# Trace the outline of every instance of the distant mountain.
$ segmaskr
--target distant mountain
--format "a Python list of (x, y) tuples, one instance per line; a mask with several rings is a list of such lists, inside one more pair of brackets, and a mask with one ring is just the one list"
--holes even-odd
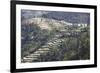
[(47, 14), (49, 12), (43, 11), (31, 10), (26, 10), (22, 9), (21, 12), (21, 16), (22, 20), (27, 19), (33, 18), (36, 17), (40, 17), (44, 14)]
[(67, 22), (74, 23), (82, 23), (89, 24), (90, 23), (89, 19), (90, 20), (89, 16), (90, 17), (88, 13), (83, 13), (69, 12), (51, 12), (47, 14), (44, 14), (44, 16), (46, 16), (48, 18), (53, 19), (51, 18), (59, 20), (63, 20)]
[(22, 10), (21, 12), (22, 16), (21, 14), (22, 20), (27, 19), (29, 19), (37, 17), (42, 17), (52, 19), (59, 20), (63, 20), (70, 23), (79, 23), (90, 24), (90, 14), (89, 13), (85, 13), (73, 12), (62, 12), (58, 11), (60, 12), (54, 11), (41, 11), (37, 10), (39, 11), (35, 10)]

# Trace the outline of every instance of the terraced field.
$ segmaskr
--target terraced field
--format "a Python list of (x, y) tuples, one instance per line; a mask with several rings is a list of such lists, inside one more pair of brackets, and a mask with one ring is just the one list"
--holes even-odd
[[(69, 13), (61, 12), (55, 12), (37, 11), (31, 11), (23, 10), (22, 14), (21, 29), (21, 62), (24, 63), (40, 62), (57, 61), (77, 60), (85, 60), (90, 59), (90, 31), (89, 18), (89, 14), (85, 13), (73, 13), (67, 12)], [(39, 14), (39, 15), (37, 14), (38, 12)]]

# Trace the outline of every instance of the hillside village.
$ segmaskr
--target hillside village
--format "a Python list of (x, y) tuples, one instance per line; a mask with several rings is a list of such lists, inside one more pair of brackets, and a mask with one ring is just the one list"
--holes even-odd
[[(56, 15), (55, 12), (50, 12), (52, 13), (46, 12), (39, 11), (41, 12), (41, 15), (34, 16), (34, 13), (33, 16), (29, 16), (27, 13), (25, 16), (25, 9), (24, 11), (24, 15), (22, 11), (22, 15), (21, 30), (21, 49), (21, 62), (24, 63), (40, 62), (55, 61), (61, 61), (78, 60), (85, 60), (90, 59), (90, 26), (89, 21), (85, 20), (84, 19), (84, 18), (89, 20), (89, 16), (83, 14), (83, 18), (82, 17), (82, 15), (77, 13), (78, 16), (76, 16), (74, 12), (74, 14), (71, 13), (73, 18), (77, 19), (73, 22), (71, 24), (72, 19), (66, 20), (64, 20), (63, 15), (64, 14), (58, 13), (62, 17), (58, 19), (58, 15)], [(68, 17), (67, 13), (64, 17), (66, 16)], [(71, 19), (70, 15), (69, 16)], [(55, 16), (53, 15), (55, 14)], [(79, 18), (80, 16), (81, 18)], [(83, 19), (83, 21), (81, 20)], [(32, 14), (32, 11), (31, 12)]]

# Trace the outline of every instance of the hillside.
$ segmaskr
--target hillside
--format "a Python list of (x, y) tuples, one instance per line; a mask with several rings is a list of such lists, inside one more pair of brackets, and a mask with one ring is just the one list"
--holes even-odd
[[(89, 39), (90, 37), (89, 32), (90, 34), (89, 27), (89, 22), (83, 20), (84, 22), (81, 21), (80, 24), (77, 20), (77, 22), (72, 22), (72, 23), (66, 20), (63, 20), (66, 18), (61, 19), (57, 19), (60, 14), (59, 15), (55, 14), (53, 16), (53, 13), (47, 12), (41, 13), (40, 11), (39, 15), (35, 15), (28, 17), (26, 17), (30, 15), (28, 15), (26, 16), (27, 13), (25, 14), (26, 18), (24, 17), (21, 24), (21, 46), (22, 44), (21, 49), (22, 47), (21, 52), (22, 62), (24, 63), (29, 62), (29, 63), (33, 62), (56, 61), (74, 60), (85, 60), (90, 58), (90, 51), (89, 46), (90, 48)], [(73, 13), (72, 17), (74, 15)]]
[[(64, 21), (60, 21), (52, 19), (47, 19), (42, 17), (40, 18), (34, 18), (26, 20), (22, 22), (22, 59), (23, 57), (22, 62), (33, 62), (37, 61), (35, 62), (44, 61), (52, 61), (67, 60), (71, 60), (69, 59), (75, 60), (72, 58), (75, 58), (72, 56), (76, 56), (76, 60), (80, 58), (79, 57), (75, 55), (78, 55), (79, 41), (78, 41), (80, 36), (87, 33), (87, 32), (82, 33), (81, 31), (82, 29), (86, 29), (87, 27), (80, 26), (80, 28), (77, 24), (76, 26), (70, 23)], [(73, 53), (68, 54), (69, 56), (69, 58), (65, 57), (63, 57), (67, 55), (65, 54), (71, 52)], [(89, 38), (88, 36), (86, 39)]]

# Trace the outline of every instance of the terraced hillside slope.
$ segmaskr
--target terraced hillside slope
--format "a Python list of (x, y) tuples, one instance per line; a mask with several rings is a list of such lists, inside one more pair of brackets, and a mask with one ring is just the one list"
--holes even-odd
[[(39, 62), (56, 61), (79, 60), (86, 60), (90, 58), (90, 40), (89, 42), (90, 34), (89, 21), (89, 17), (84, 14), (83, 17), (84, 18), (79, 18), (81, 14), (78, 14), (78, 12), (76, 17), (75, 14), (75, 13), (71, 15), (66, 14), (65, 17), (63, 14), (54, 12), (42, 12), (40, 11), (39, 15), (36, 15), (36, 12), (32, 11), (28, 12), (32, 14), (29, 15), (28, 13), (24, 14), (25, 10), (24, 10), (22, 15), (21, 30), (21, 62), (26, 63)], [(68, 16), (70, 18), (72, 19), (68, 19)], [(74, 20), (73, 22), (71, 21)], [(73, 16), (73, 20), (72, 18)], [(33, 12), (35, 13), (32, 13)]]

